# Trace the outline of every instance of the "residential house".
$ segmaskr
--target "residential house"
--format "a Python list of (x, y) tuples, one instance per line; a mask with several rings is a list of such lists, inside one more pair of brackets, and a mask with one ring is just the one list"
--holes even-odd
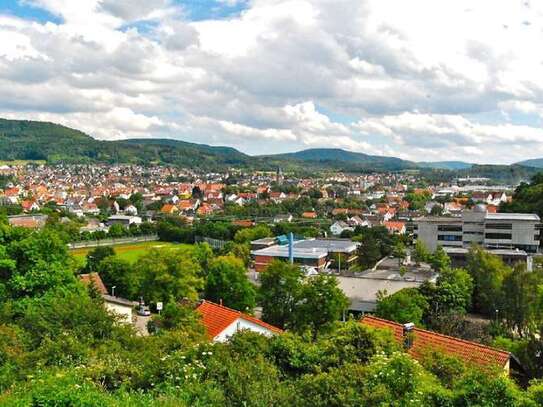
[(137, 208), (133, 205), (129, 205), (123, 210), (124, 214), (129, 215), (130, 215), (134, 216), (138, 214), (138, 212)]
[(44, 227), (48, 218), (48, 215), (14, 215), (12, 216), (8, 216), (8, 221), (11, 226), (18, 227), (22, 227), (32, 229), (38, 229)]
[(107, 221), (107, 225), (110, 226), (114, 224), (120, 224), (127, 227), (133, 224), (138, 225), (142, 223), (142, 218), (137, 216), (121, 215), (113, 215), (109, 217)]
[(330, 226), (330, 230), (333, 235), (338, 236), (344, 231), (354, 231), (354, 228), (350, 226), (347, 222), (343, 221), (336, 221)]
[(173, 215), (178, 213), (179, 212), (179, 208), (176, 205), (172, 204), (164, 204), (161, 209), (161, 213), (169, 215)]
[(202, 323), (205, 328), (208, 338), (214, 342), (225, 342), (237, 332), (246, 330), (258, 333), (267, 336), (271, 336), (279, 334), (284, 331), (272, 325), (266, 323), (254, 317), (236, 310), (208, 301), (203, 300), (195, 310), (202, 316)]
[(281, 192), (270, 192), (269, 197), (270, 195), (270, 200), (271, 200), (276, 203), (279, 203), (283, 201), (287, 198), (287, 195), (285, 193)]
[(40, 207), (37, 202), (36, 202), (32, 200), (24, 200), (21, 202), (21, 206), (24, 212), (29, 213), (27, 212), (38, 211), (40, 210)]
[(393, 234), (397, 234), (401, 235), (405, 234), (406, 230), (406, 223), (402, 221), (385, 221), (383, 224), (387, 229), (389, 233)]
[(506, 373), (510, 373), (511, 362), (517, 364), (510, 352), (505, 351), (483, 345), (478, 343), (444, 335), (434, 332), (415, 327), (413, 324), (401, 324), (372, 316), (364, 316), (361, 321), (363, 325), (378, 329), (389, 330), (393, 335), (395, 340), (402, 346), (403, 346), (412, 357), (420, 361), (433, 352), (442, 353), (457, 358), (466, 363), (473, 366), (484, 369), (491, 369), (496, 368), (503, 369)]
[(316, 219), (317, 217), (317, 213), (313, 211), (307, 211), (302, 213), (302, 218), (309, 219)]
[(121, 322), (128, 323), (132, 323), (134, 316), (134, 309), (137, 303), (126, 299), (109, 295), (107, 289), (98, 273), (92, 272), (94, 273), (83, 274), (79, 275), (80, 281), (86, 286), (92, 284), (98, 291), (101, 294), (104, 301), (104, 305), (107, 311), (117, 316)]
[(279, 214), (274, 217), (273, 222), (276, 223), (286, 222), (290, 223), (293, 219), (293, 216), (290, 214)]

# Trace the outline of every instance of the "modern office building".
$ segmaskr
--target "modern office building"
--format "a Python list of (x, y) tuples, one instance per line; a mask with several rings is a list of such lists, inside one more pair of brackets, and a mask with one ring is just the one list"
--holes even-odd
[(468, 248), (473, 244), (477, 244), (489, 249), (519, 249), (531, 254), (538, 251), (540, 239), (540, 219), (538, 215), (534, 214), (508, 213), (488, 213), (485, 205), (478, 205), (471, 211), (464, 211), (461, 217), (426, 217), (415, 219), (414, 235), (416, 239), (420, 239), (432, 252), (438, 247)]

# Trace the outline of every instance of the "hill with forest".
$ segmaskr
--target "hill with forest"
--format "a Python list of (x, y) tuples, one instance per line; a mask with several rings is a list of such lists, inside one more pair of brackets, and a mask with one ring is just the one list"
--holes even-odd
[(529, 167), (539, 168), (543, 168), (543, 158), (540, 158), (536, 159), (532, 159), (521, 161), (515, 164)]
[(61, 162), (68, 163), (91, 163), (95, 162), (112, 163), (158, 163), (178, 165), (199, 168), (246, 165), (249, 161), (250, 157), (232, 148), (226, 147), (216, 147), (174, 140), (158, 139), (136, 139), (107, 141), (97, 140), (82, 132), (58, 124), (43, 122), (0, 119), (0, 160), (44, 160), (52, 164)]
[(417, 162), (418, 166), (424, 168), (436, 169), (453, 170), (463, 170), (471, 168), (474, 164), (469, 163), (461, 161), (440, 161), (438, 162)]
[(251, 156), (229, 147), (200, 144), (171, 139), (148, 138), (142, 139), (110, 140), (98, 140), (80, 131), (53, 123), (33, 121), (0, 119), (0, 160), (6, 161), (17, 160), (43, 160), (50, 164), (63, 163), (102, 163), (165, 164), (205, 170), (219, 170), (233, 167), (245, 169), (274, 170), (281, 168), (285, 171), (310, 174), (319, 171), (337, 171), (357, 173), (380, 171), (396, 171), (413, 170), (420, 171), (424, 174), (449, 179), (456, 177), (486, 177), (506, 183), (514, 183), (529, 179), (540, 170), (533, 165), (529, 166), (523, 164), (505, 165), (478, 165), (455, 161), (418, 163), (394, 157), (379, 156), (333, 148), (318, 148), (283, 154)]
[(378, 156), (344, 150), (336, 148), (317, 148), (303, 150), (298, 152), (266, 156), (264, 158), (293, 161), (318, 166), (346, 171), (360, 171), (375, 170), (394, 171), (417, 168), (416, 163), (394, 157)]

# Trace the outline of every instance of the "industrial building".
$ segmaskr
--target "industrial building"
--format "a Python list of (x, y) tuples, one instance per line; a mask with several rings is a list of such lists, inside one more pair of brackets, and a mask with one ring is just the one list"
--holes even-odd
[[(283, 244), (275, 244), (271, 245), (269, 240), (264, 241), (263, 239), (251, 243), (253, 248), (265, 246), (251, 251), (254, 261), (256, 272), (262, 272), (274, 259), (289, 260), (292, 256), (292, 263), (313, 268), (319, 272), (331, 267), (339, 271), (349, 268), (357, 258), (357, 249), (360, 244), (347, 239), (308, 239), (292, 241), (292, 247), (289, 249), (289, 243)], [(278, 243), (284, 243), (281, 239)]]

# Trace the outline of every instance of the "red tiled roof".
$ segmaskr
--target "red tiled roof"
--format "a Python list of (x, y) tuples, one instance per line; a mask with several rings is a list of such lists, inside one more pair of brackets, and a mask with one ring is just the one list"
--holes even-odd
[(108, 294), (107, 288), (105, 286), (98, 273), (93, 272), (93, 273), (79, 275), (79, 277), (82, 283), (86, 286), (90, 284), (94, 284), (98, 291), (102, 294)]
[[(422, 359), (426, 353), (430, 351), (436, 351), (445, 353), (458, 358), (465, 362), (483, 367), (498, 366), (504, 369), (510, 357), (510, 353), (473, 342), (460, 339), (418, 328), (412, 329), (413, 339), (412, 345), (407, 352), (416, 359)], [(399, 343), (403, 343), (403, 325), (390, 321), (371, 316), (365, 316), (361, 321), (362, 324), (376, 328), (392, 330), (394, 337)]]
[(255, 224), (254, 223), (252, 220), (235, 220), (231, 223), (234, 225), (242, 227), (251, 227)]
[(256, 318), (233, 309), (208, 301), (204, 301), (197, 307), (197, 311), (202, 315), (202, 322), (206, 329), (209, 338), (213, 339), (239, 318), (240, 318), (261, 326), (275, 333), (280, 333), (283, 331), (276, 327), (266, 323)]
[(395, 231), (402, 231), (405, 226), (405, 222), (399, 221), (385, 221), (384, 224), (387, 229)]

